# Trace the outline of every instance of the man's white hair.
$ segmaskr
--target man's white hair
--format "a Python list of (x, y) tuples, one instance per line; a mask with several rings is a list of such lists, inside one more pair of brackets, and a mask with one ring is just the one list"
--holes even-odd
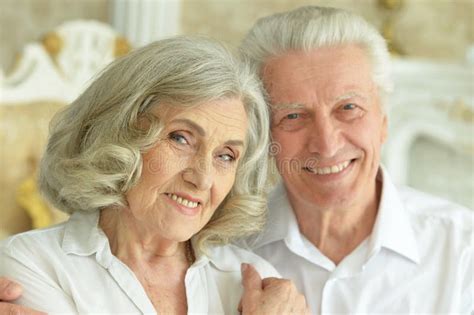
[(277, 14), (259, 19), (244, 39), (240, 47), (242, 55), (249, 59), (256, 72), (262, 75), (265, 64), (270, 58), (285, 54), (290, 51), (310, 51), (322, 47), (356, 44), (363, 48), (367, 52), (373, 67), (373, 79), (383, 94), (387, 94), (392, 91), (393, 85), (390, 75), (390, 57), (385, 40), (375, 28), (361, 17), (345, 10), (333, 8), (312, 6), (306, 6), (291, 11)]

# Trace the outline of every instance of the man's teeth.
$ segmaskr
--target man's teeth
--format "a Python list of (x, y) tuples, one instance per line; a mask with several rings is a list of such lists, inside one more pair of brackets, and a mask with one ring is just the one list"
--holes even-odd
[(195, 208), (197, 207), (199, 203), (197, 202), (195, 202), (185, 199), (174, 194), (168, 193), (166, 195), (176, 202), (189, 208)]
[(318, 168), (317, 167), (313, 168), (306, 168), (313, 173), (321, 175), (331, 174), (338, 173), (345, 169), (350, 163), (350, 161), (349, 160), (342, 163), (328, 167)]

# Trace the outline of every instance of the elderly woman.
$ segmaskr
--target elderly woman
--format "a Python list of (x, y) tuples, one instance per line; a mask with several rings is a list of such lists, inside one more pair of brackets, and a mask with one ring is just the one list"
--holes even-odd
[[(258, 231), (264, 222), (266, 201), (263, 192), (266, 183), (268, 128), (269, 119), (259, 83), (252, 74), (223, 47), (212, 41), (196, 38), (180, 37), (157, 42), (138, 50), (111, 64), (81, 96), (52, 120), (49, 142), (40, 168), (40, 190), (54, 206), (71, 214), (69, 221), (51, 228), (24, 233), (12, 237), (5, 242), (0, 254), (0, 275), (15, 279), (26, 289), (18, 303), (52, 313), (199, 313), (203, 314), (236, 313), (242, 292), (241, 262), (254, 265), (262, 277), (279, 276), (273, 267), (257, 256), (227, 243), (232, 240)], [(302, 312), (305, 306), (299, 294), (292, 291), (288, 295), (274, 300), (291, 307), (296, 312)], [(261, 305), (252, 297), (254, 303), (251, 309), (243, 303), (243, 313), (257, 311)]]

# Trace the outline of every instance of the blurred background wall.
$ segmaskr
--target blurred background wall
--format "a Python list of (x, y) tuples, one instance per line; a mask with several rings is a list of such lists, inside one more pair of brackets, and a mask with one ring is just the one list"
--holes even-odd
[[(461, 60), (465, 58), (466, 48), (474, 42), (474, 0), (405, 0), (399, 10), (393, 10), (394, 30), (394, 38), (409, 56), (432, 58), (438, 60)], [(380, 2), (396, 2), (398, 1), (361, 0), (201, 0), (181, 0), (180, 29), (183, 34), (204, 34), (224, 41), (233, 45), (237, 45), (246, 32), (259, 17), (305, 5), (316, 5), (340, 7), (359, 13), (375, 25), (382, 28), (389, 11)], [(0, 0), (0, 42), (1, 46), (0, 65), (6, 71), (12, 67), (15, 57), (26, 43), (36, 40), (62, 22), (74, 19), (93, 19), (105, 22), (112, 22), (111, 7), (117, 2), (127, 1), (99, 0)]]
[(27, 43), (40, 40), (47, 32), (52, 30), (60, 24), (68, 20), (83, 19), (92, 19), (101, 21), (107, 23), (109, 18), (109, 0), (0, 0), (0, 66), (6, 73), (11, 69), (22, 50)]
[[(400, 8), (393, 11), (395, 38), (409, 55), (438, 59), (463, 59), (466, 48), (474, 41), (474, 29), (473, 25), (474, 11), (474, 2), (470, 0), (405, 0)], [(313, 5), (330, 6), (343, 8), (356, 12), (381, 29), (391, 11), (386, 9), (386, 6), (401, 1), (355, 0), (321, 0), (317, 1), (299, 0), (194, 0), (184, 0), (183, 7), (182, 29), (184, 33), (192, 33), (196, 32), (209, 35), (236, 45), (256, 19), (276, 12), (285, 11), (305, 5)]]

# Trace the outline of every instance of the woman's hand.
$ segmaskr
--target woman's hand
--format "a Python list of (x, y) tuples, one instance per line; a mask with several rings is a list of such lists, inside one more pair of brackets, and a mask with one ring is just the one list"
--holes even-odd
[(0, 314), (13, 315), (47, 315), (41, 312), (35, 311), (25, 307), (8, 303), (8, 301), (12, 301), (20, 297), (22, 293), (22, 289), (21, 286), (12, 281), (2, 277), (0, 277)]
[(292, 281), (284, 279), (270, 278), (261, 279), (258, 273), (252, 265), (246, 264), (242, 264), (242, 282), (244, 290), (239, 307), (239, 311), (244, 315), (251, 314), (311, 314), (306, 303), (305, 297), (299, 293)]

